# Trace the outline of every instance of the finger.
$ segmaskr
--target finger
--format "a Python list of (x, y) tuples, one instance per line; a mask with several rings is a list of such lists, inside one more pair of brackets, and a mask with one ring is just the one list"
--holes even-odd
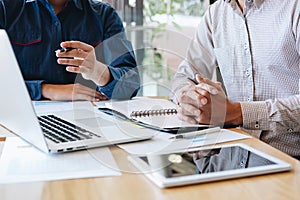
[(214, 87), (219, 88), (222, 84), (219, 82), (215, 82), (209, 79), (205, 78), (204, 77), (204, 82)]
[(84, 60), (79, 58), (71, 59), (62, 58), (58, 58), (57, 60), (58, 64), (65, 65), (75, 66), (79, 66), (82, 65), (82, 64)]
[(75, 84), (74, 89), (75, 92), (76, 90), (76, 93), (79, 93), (93, 97), (98, 101), (99, 100), (106, 100), (108, 99), (105, 95), (98, 91), (97, 91), (94, 89), (84, 86), (80, 84)]
[(205, 105), (209, 102), (210, 96), (210, 94), (205, 90), (203, 90), (199, 89), (199, 93), (194, 91), (191, 91), (184, 94), (186, 95), (181, 96), (178, 102), (181, 104), (188, 104), (193, 105), (198, 108)]
[(220, 82), (214, 82), (206, 78), (204, 78), (198, 74), (196, 74), (196, 80), (198, 81), (198, 85), (196, 85), (197, 88), (201, 87), (206, 90), (210, 93), (214, 95), (218, 94), (219, 91), (218, 90), (220, 87)]
[(196, 74), (196, 79), (198, 83), (203, 82), (204, 82), (204, 78), (199, 74)]
[(96, 91), (92, 92), (90, 92), (86, 90), (79, 90), (79, 92), (76, 88), (76, 90), (73, 90), (73, 100), (85, 100), (97, 102), (101, 100), (107, 100), (107, 97), (104, 95)]
[(107, 100), (108, 99), (107, 96), (102, 93), (98, 91), (96, 91), (95, 96), (95, 98), (102, 100)]
[(219, 88), (223, 85), (222, 84), (221, 82), (214, 82), (209, 79), (205, 78), (204, 78), (198, 74), (196, 74), (196, 79), (198, 82), (199, 83), (205, 83), (214, 87)]
[(201, 88), (196, 88), (195, 92), (196, 91), (199, 95), (198, 96), (199, 101), (200, 99), (200, 104), (198, 105), (202, 106), (201, 105), (203, 106), (207, 104), (208, 102), (209, 104), (211, 94), (206, 90), (205, 90)]
[(83, 59), (87, 57), (88, 54), (89, 53), (79, 49), (72, 49), (72, 50), (65, 52), (56, 52), (56, 56), (59, 58), (81, 58)]
[(180, 104), (180, 106), (178, 108), (178, 112), (180, 115), (191, 116), (195, 116), (195, 117), (200, 115), (200, 109), (192, 105), (188, 104)]
[(202, 88), (202, 90), (205, 90), (211, 94), (214, 95), (218, 94), (219, 92), (218, 88), (216, 87), (203, 82), (201, 82), (195, 86), (196, 90), (200, 89), (199, 92)]
[(80, 93), (74, 93), (72, 98), (74, 99), (72, 100), (84, 100), (97, 102), (100, 100), (98, 99), (97, 99), (94, 97)]
[(191, 116), (179, 115), (179, 119), (181, 119), (183, 121), (190, 122), (188, 123), (194, 124), (198, 124), (196, 120), (192, 117)]
[(88, 72), (89, 70), (89, 68), (82, 66), (75, 67), (73, 66), (67, 66), (66, 69), (66, 71), (74, 73), (82, 73), (83, 74)]
[(71, 48), (80, 49), (84, 51), (89, 52), (93, 50), (94, 48), (94, 47), (85, 43), (78, 41), (64, 41), (66, 42), (62, 42), (61, 45), (62, 48), (69, 48), (67, 47)]
[(81, 73), (80, 68), (78, 67), (68, 66), (67, 68), (66, 66), (66, 71), (73, 73)]

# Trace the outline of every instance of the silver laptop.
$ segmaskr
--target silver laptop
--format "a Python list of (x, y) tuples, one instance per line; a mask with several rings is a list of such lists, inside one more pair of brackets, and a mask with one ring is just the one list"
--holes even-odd
[(104, 114), (94, 112), (88, 109), (75, 109), (68, 111), (53, 113), (48, 113), (40, 116), (36, 114), (12, 48), (8, 37), (5, 30), (0, 30), (0, 53), (1, 67), (0, 90), (2, 93), (0, 103), (0, 124), (4, 126), (28, 142), (44, 152), (62, 152), (71, 151), (89, 148), (148, 139), (153, 136), (153, 132), (149, 130), (117, 120)]

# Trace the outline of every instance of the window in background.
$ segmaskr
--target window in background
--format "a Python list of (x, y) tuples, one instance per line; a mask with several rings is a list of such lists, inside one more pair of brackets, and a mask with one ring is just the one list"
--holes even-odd
[(136, 54), (139, 70), (141, 77), (142, 83), (139, 95), (148, 96), (168, 96), (171, 91), (171, 85), (173, 77), (179, 64), (185, 56), (186, 51), (200, 19), (209, 5), (213, 1), (207, 0), (126, 0), (122, 1), (118, 0), (102, 0), (109, 3), (115, 8), (122, 19), (126, 28), (127, 36), (132, 42)]

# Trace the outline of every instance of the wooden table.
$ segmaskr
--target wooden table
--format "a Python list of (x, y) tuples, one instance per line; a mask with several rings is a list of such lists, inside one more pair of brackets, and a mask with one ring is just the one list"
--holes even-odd
[(68, 199), (75, 200), (92, 200), (107, 199), (112, 200), (116, 199), (127, 200), (139, 199), (137, 200), (184, 199), (188, 200), (197, 199), (214, 199), (219, 200), (228, 199), (232, 200), (236, 199), (251, 200), (261, 199), (266, 200), (286, 200), (300, 199), (300, 162), (294, 159), (266, 144), (254, 138), (237, 141), (256, 148), (288, 162), (292, 164), (292, 171), (259, 176), (235, 179), (194, 185), (167, 189), (161, 189), (148, 180), (145, 176), (139, 173), (127, 160), (127, 153), (118, 147), (110, 147), (113, 154), (122, 172), (122, 176), (114, 177), (79, 179), (58, 181), (40, 182), (16, 184), (0, 185), (0, 200), (14, 200), (18, 199), (31, 200), (39, 199), (44, 200), (53, 200), (57, 199), (62, 200)]

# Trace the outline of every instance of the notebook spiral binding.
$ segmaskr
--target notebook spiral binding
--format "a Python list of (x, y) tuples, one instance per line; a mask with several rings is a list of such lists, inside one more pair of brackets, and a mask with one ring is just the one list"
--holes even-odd
[(130, 117), (134, 118), (141, 117), (157, 116), (160, 115), (170, 115), (177, 114), (177, 110), (175, 109), (162, 109), (158, 110), (149, 110), (139, 111), (135, 111), (131, 112)]

